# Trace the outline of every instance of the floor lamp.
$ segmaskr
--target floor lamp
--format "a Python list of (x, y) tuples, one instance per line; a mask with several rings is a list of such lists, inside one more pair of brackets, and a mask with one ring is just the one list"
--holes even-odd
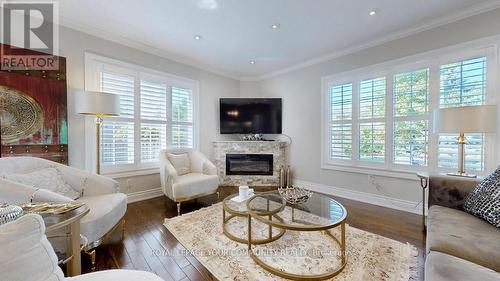
[(100, 166), (101, 158), (100, 160), (101, 125), (104, 117), (114, 117), (119, 116), (120, 110), (120, 103), (119, 96), (114, 94), (99, 92), (86, 91), (77, 93), (76, 98), (76, 110), (78, 114), (95, 116), (96, 132), (96, 173), (100, 175)]
[(467, 142), (465, 136), (468, 133), (496, 133), (496, 106), (492, 105), (481, 105), (477, 106), (466, 106), (451, 108), (440, 109), (435, 112), (435, 131), (438, 133), (442, 133), (459, 134), (458, 141), (459, 150), (458, 173), (449, 173), (448, 175), (468, 177), (477, 177), (474, 175), (466, 174), (465, 167), (465, 146)]

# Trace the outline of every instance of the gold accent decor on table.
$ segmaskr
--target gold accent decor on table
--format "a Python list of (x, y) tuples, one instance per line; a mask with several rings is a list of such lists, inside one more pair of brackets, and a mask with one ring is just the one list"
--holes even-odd
[(306, 203), (309, 199), (314, 193), (304, 188), (296, 186), (288, 186), (290, 187), (282, 188), (278, 188), (279, 193), (285, 200), (287, 202), (294, 205), (299, 204)]
[(71, 211), (80, 207), (84, 205), (83, 203), (53, 203), (47, 202), (45, 203), (29, 203), (21, 205), (21, 207), (25, 213), (50, 214), (62, 214)]

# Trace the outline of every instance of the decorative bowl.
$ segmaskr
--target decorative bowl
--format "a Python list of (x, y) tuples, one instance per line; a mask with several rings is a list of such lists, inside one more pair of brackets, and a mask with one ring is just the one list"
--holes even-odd
[(21, 207), (13, 205), (4, 204), (0, 204), (0, 225), (15, 220), (23, 214), (23, 211)]
[(278, 188), (279, 195), (280, 194), (285, 200), (285, 201), (293, 205), (300, 204), (302, 204), (308, 201), (309, 199), (314, 193), (304, 188), (297, 186), (290, 186), (292, 187)]

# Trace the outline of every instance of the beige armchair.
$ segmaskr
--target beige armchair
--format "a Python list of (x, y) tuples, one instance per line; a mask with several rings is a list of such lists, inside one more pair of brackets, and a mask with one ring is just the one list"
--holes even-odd
[(45, 232), (45, 226), (42, 218), (36, 214), (28, 214), (13, 221), (0, 226), (0, 280), (11, 281), (23, 281), (27, 280), (34, 281), (164, 281), (154, 274), (149, 272), (130, 270), (110, 270), (91, 273), (73, 277), (65, 278), (62, 271), (58, 266), (57, 257), (51, 245), (48, 241)]
[[(219, 195), (218, 191), (219, 179), (217, 175), (217, 170), (214, 164), (209, 161), (202, 153), (193, 149), (177, 148), (175, 149), (167, 149), (160, 151), (160, 173), (162, 189), (165, 195), (172, 200), (177, 203), (177, 209), (178, 215), (180, 215), (181, 203), (190, 200), (217, 193)], [(180, 175), (179, 174), (169, 158), (169, 155), (178, 155), (185, 153), (188, 155), (189, 161), (188, 173)]]
[[(32, 185), (23, 184), (9, 180), (9, 175), (24, 174), (49, 168), (55, 168), (60, 172), (65, 182), (74, 189), (80, 192), (81, 196), (75, 201), (87, 204), (91, 211), (81, 219), (81, 234), (87, 238), (89, 243), (84, 251), (91, 256), (92, 263), (96, 262), (94, 248), (98, 246), (112, 233), (120, 227), (124, 229), (124, 217), (127, 207), (127, 196), (119, 191), (119, 186), (115, 180), (40, 158), (30, 157), (7, 157), (0, 159), (0, 201), (5, 203), (18, 204), (30, 202), (72, 202), (72, 199), (51, 191), (37, 188), (36, 184)], [(65, 244), (54, 240), (54, 247), (61, 251), (65, 251)]]

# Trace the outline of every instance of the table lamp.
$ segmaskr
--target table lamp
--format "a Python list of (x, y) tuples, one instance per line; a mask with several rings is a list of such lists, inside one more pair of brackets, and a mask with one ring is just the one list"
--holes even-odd
[(76, 94), (76, 111), (78, 114), (95, 116), (96, 130), (96, 170), (97, 174), (100, 174), (100, 145), (101, 125), (104, 117), (114, 117), (119, 116), (120, 110), (120, 100), (118, 95), (102, 92), (84, 91)]
[(477, 106), (465, 106), (435, 110), (434, 118), (435, 130), (438, 133), (448, 133), (453, 134), (458, 133), (459, 135), (458, 140), (459, 150), (458, 173), (449, 173), (448, 175), (468, 177), (477, 177), (473, 175), (466, 174), (465, 167), (465, 147), (466, 141), (465, 134), (472, 133), (495, 133), (496, 129), (496, 105), (481, 105)]

